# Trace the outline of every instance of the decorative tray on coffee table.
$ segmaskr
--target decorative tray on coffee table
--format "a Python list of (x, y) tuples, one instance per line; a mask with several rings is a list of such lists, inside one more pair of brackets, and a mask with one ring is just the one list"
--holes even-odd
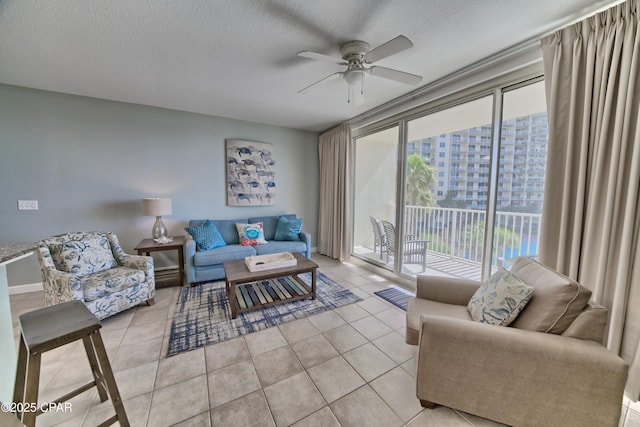
[(297, 259), (289, 252), (283, 252), (281, 253), (251, 256), (245, 258), (245, 263), (250, 272), (263, 271), (273, 269), (293, 266), (297, 265)]

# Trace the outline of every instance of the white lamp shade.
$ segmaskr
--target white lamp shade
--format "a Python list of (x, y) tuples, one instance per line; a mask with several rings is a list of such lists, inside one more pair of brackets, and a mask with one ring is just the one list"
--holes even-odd
[(172, 214), (172, 203), (170, 198), (144, 198), (142, 207), (143, 215), (148, 216), (163, 216)]

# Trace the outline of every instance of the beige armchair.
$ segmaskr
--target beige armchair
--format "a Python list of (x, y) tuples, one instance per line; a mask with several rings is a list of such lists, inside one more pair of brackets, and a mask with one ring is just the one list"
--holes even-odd
[(520, 257), (512, 264), (511, 273), (535, 289), (531, 300), (509, 327), (491, 325), (473, 321), (467, 310), (467, 304), (481, 283), (458, 279), (418, 276), (416, 297), (408, 300), (406, 342), (419, 345), (417, 360), (417, 395), (423, 406), (443, 405), (513, 426), (617, 426), (621, 412), (623, 394), (628, 368), (625, 361), (601, 345), (607, 318), (607, 309), (589, 302), (591, 292), (574, 281), (530, 259)]

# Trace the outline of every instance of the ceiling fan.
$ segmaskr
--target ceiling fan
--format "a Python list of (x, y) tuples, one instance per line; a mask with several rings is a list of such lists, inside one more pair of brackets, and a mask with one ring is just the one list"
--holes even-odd
[(350, 41), (341, 46), (342, 59), (310, 51), (299, 52), (297, 56), (347, 66), (346, 70), (334, 73), (298, 91), (298, 93), (305, 93), (319, 84), (342, 76), (348, 84), (348, 102), (358, 105), (364, 103), (364, 77), (368, 74), (415, 86), (422, 82), (422, 77), (417, 75), (389, 68), (378, 66), (368, 66), (373, 63), (412, 47), (413, 43), (406, 36), (400, 35), (375, 48), (371, 49), (369, 44), (361, 40)]

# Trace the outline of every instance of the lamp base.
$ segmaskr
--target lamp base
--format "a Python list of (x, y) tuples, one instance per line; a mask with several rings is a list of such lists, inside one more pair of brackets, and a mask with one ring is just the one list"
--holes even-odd
[(152, 235), (153, 239), (159, 239), (165, 237), (166, 239), (167, 235), (167, 230), (165, 226), (162, 221), (161, 216), (156, 216), (156, 220), (153, 226), (152, 231)]

